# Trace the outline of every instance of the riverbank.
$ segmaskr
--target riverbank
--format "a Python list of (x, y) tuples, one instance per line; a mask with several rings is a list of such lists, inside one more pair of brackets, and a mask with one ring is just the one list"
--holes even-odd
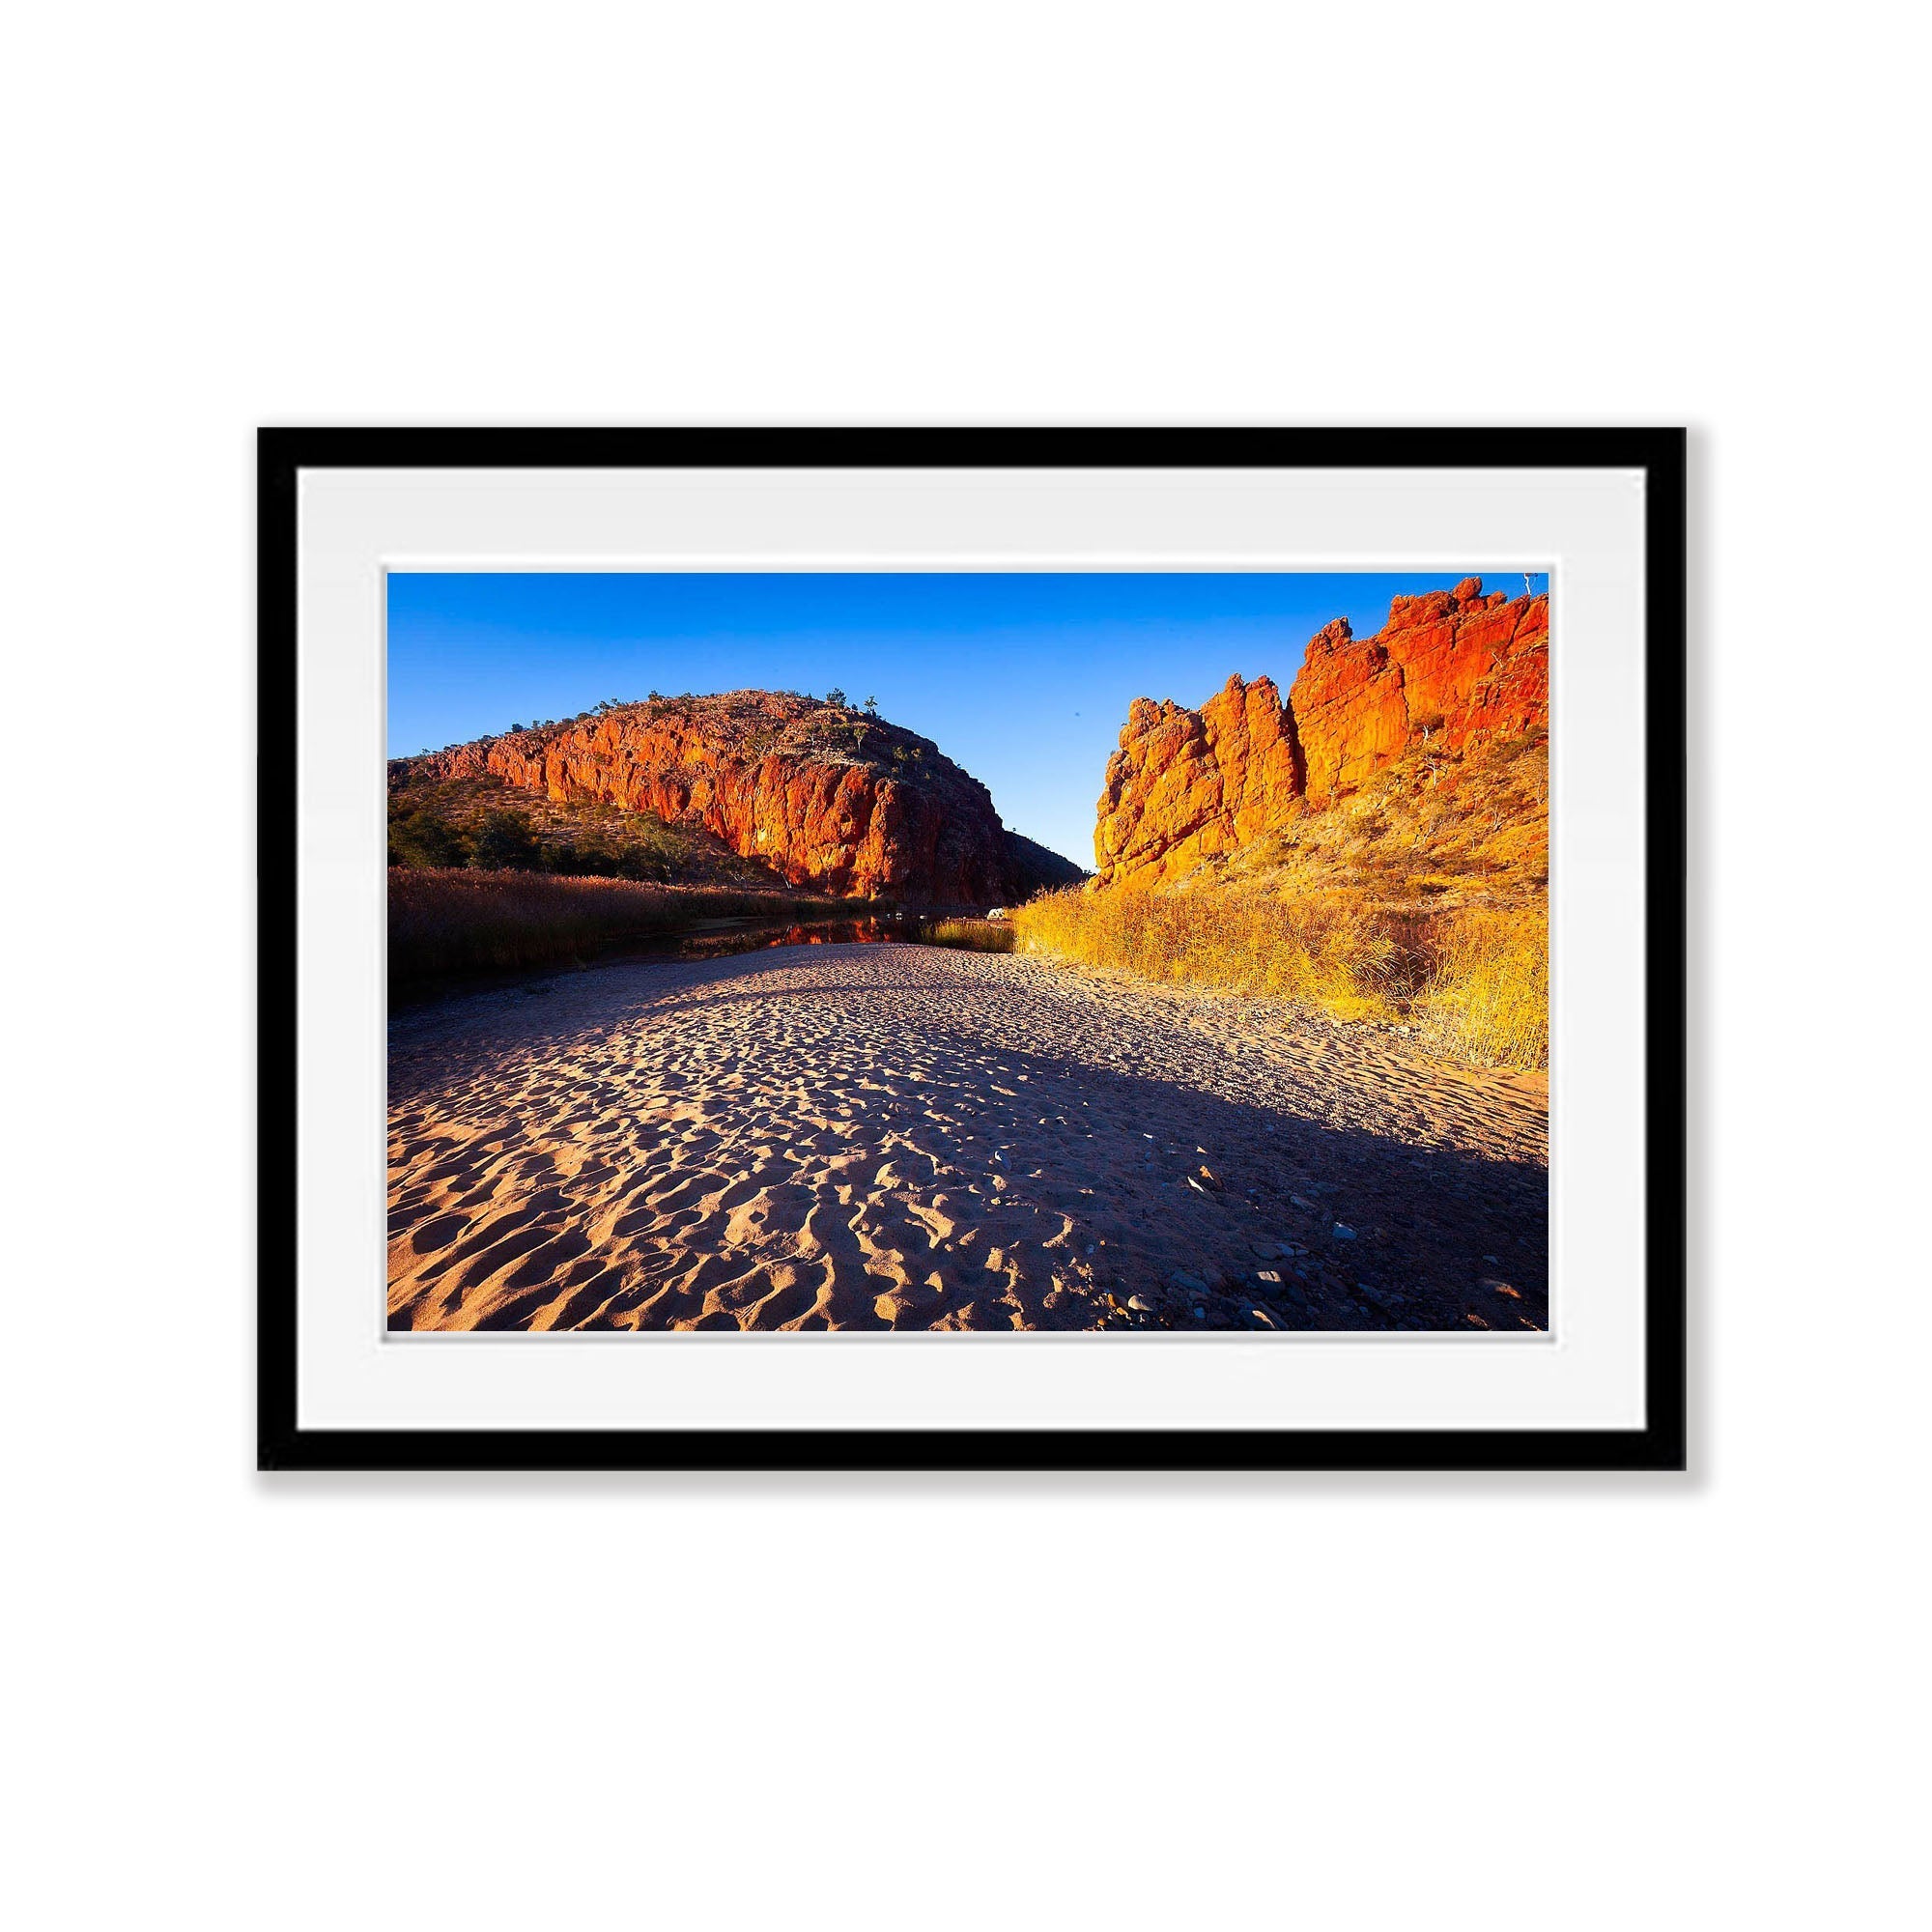
[(606, 877), (557, 875), (532, 871), (391, 867), (388, 873), (388, 977), (391, 993), (414, 993), (471, 978), (584, 963), (623, 947), (699, 929), (710, 922), (748, 921), (773, 924), (874, 919), (891, 909), (874, 901), (771, 893), (730, 887), (668, 885)]
[(1387, 1033), (1321, 1024), (1272, 1002), (1159, 986), (1024, 956), (912, 946), (785, 947), (719, 960), (627, 963), (438, 1003), (393, 1019), (390, 1049), (390, 1322), (395, 1328), (1443, 1329), (1523, 1333), (1547, 1324), (1547, 1100), (1539, 1077), (1467, 1072), (1402, 1051)]

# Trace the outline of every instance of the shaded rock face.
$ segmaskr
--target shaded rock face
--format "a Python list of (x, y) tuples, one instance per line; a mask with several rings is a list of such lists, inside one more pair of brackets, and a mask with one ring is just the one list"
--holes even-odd
[(837, 895), (890, 896), (913, 902), (989, 903), (1017, 897), (1042, 865), (1062, 867), (1069, 880), (1079, 869), (1005, 830), (986, 789), (924, 740), (886, 722), (793, 694), (753, 691), (618, 706), (598, 715), (484, 740), (408, 762), (434, 777), (461, 778), (485, 772), (555, 800), (591, 800), (704, 827), (740, 853), (764, 861), (791, 884)]
[(1136, 698), (1110, 764), (1097, 809), (1095, 850), (1099, 883), (1159, 884), (1284, 824), (1301, 800), (1317, 808), (1346, 796), (1425, 736), (1450, 751), (1548, 726), (1548, 597), (1510, 599), (1471, 577), (1451, 591), (1393, 600), (1387, 625), (1375, 637), (1357, 640), (1344, 618), (1316, 634), (1285, 703), (1272, 680), (1234, 678), (1199, 710)]

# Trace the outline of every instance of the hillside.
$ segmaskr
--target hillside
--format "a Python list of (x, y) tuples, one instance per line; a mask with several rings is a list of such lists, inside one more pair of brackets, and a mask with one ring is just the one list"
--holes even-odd
[(789, 892), (787, 882), (769, 866), (739, 854), (715, 835), (693, 823), (668, 824), (654, 814), (629, 811), (599, 800), (550, 798), (484, 771), (469, 777), (440, 777), (421, 759), (392, 761), (388, 775), (388, 838), (390, 865), (418, 868), (532, 869), (568, 876), (604, 876), (668, 884), (722, 886), (779, 894)]
[(1437, 1051), (1481, 1064), (1535, 1068), (1548, 1055), (1548, 599), (1490, 595), (1471, 578), (1452, 591), (1395, 601), (1381, 632), (1356, 640), (1343, 619), (1319, 632), (1285, 701), (1271, 679), (1236, 677), (1198, 709), (1135, 699), (1096, 807), (1097, 875), (1084, 892), (1055, 892), (1021, 909), (1016, 926), (1025, 948), (1167, 980), (1195, 980), (1293, 999), (1343, 1020), (1373, 1020), (1418, 1032)]
[(1388, 623), (1373, 638), (1355, 639), (1347, 619), (1337, 619), (1314, 637), (1286, 701), (1271, 679), (1235, 676), (1198, 710), (1141, 697), (1132, 704), (1097, 807), (1095, 852), (1100, 882), (1157, 884), (1185, 877), (1205, 863), (1219, 862), (1297, 822), (1309, 810), (1343, 802), (1406, 753), (1429, 751), (1436, 762), (1548, 731), (1548, 597), (1510, 599), (1471, 577), (1451, 591), (1393, 600)]
[(611, 849), (651, 847), (665, 866), (749, 867), (771, 884), (838, 896), (889, 897), (916, 903), (992, 905), (1081, 879), (1081, 868), (1002, 826), (986, 788), (923, 738), (866, 711), (791, 693), (745, 691), (618, 704), (390, 764), (391, 798), (443, 800), (471, 810), (480, 786), (499, 785), (533, 815), (561, 813), (552, 839), (581, 845), (594, 829)]

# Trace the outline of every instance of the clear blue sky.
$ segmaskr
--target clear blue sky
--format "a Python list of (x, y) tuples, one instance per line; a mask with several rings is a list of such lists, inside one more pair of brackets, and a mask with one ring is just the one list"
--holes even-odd
[[(1090, 867), (1095, 803), (1130, 701), (1139, 695), (1198, 705), (1236, 671), (1291, 685), (1310, 635), (1340, 614), (1363, 637), (1382, 627), (1391, 596), (1451, 585), (1469, 571), (1438, 574), (391, 574), (388, 581), (388, 753), (399, 756), (587, 709), (600, 700), (763, 687), (876, 697), (884, 717), (923, 735), (988, 786), (1006, 824)], [(1490, 572), (1486, 587), (1522, 594), (1520, 572)]]

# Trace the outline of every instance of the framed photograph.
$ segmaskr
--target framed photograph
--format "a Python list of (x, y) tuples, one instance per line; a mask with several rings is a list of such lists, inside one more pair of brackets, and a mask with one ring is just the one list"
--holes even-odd
[(1680, 430), (269, 430), (260, 433), (260, 1466), (294, 1468), (1678, 1468), (1686, 1460), (1684, 1190), (1685, 438)]

